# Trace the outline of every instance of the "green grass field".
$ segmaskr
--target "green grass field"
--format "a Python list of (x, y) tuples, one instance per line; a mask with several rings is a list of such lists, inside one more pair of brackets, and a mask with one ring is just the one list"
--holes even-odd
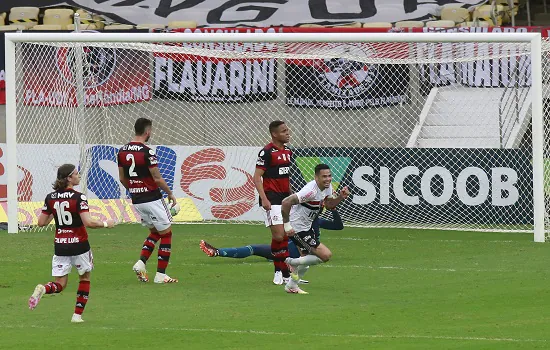
[[(53, 233), (49, 232), (12, 235), (1, 233), (0, 258), (0, 349), (70, 348), (247, 349), (330, 349), (338, 347), (355, 349), (550, 349), (550, 257), (548, 244), (532, 244), (532, 235), (512, 233), (480, 233), (420, 230), (346, 228), (339, 232), (323, 231), (322, 240), (333, 252), (333, 260), (327, 264), (310, 268), (307, 276), (311, 283), (303, 287), (310, 295), (287, 295), (281, 286), (272, 285), (273, 265), (258, 257), (244, 259), (208, 258), (197, 248), (201, 237), (218, 247), (270, 242), (267, 229), (260, 226), (220, 225), (175, 225), (171, 262), (167, 272), (181, 281), (174, 285), (140, 284), (131, 270), (146, 234), (141, 226), (129, 225), (110, 230), (89, 230), (95, 264), (89, 301), (84, 314), (85, 324), (71, 324), (78, 278), (74, 269), (67, 289), (61, 294), (44, 297), (35, 311), (28, 310), (27, 301), (36, 284), (50, 281)], [(149, 264), (150, 272), (156, 269), (156, 252)]]

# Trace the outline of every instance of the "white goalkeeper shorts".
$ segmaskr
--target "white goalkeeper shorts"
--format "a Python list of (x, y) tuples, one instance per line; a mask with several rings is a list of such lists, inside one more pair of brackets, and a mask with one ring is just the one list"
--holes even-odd
[(268, 227), (276, 225), (283, 225), (283, 221), (281, 211), (281, 205), (271, 205), (271, 209), (267, 211), (266, 210), (262, 208), (264, 212), (265, 216), (265, 226)]
[(91, 249), (87, 252), (79, 255), (73, 256), (60, 256), (54, 255), (52, 259), (52, 277), (61, 277), (67, 275), (71, 272), (73, 265), (77, 270), (79, 275), (82, 275), (93, 270), (93, 255)]
[(160, 199), (150, 202), (135, 204), (133, 205), (141, 218), (141, 222), (143, 226), (150, 228), (154, 228), (158, 231), (162, 231), (167, 229), (171, 226), (172, 222), (172, 217), (168, 208), (164, 200), (163, 199)]

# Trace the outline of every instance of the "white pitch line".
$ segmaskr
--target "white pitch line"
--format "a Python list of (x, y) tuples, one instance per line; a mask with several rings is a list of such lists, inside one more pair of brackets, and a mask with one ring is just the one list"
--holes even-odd
[[(497, 272), (520, 273), (547, 272), (542, 270), (538, 271), (534, 270), (527, 271), (523, 270), (493, 269), (463, 268), (432, 268), (416, 267), (394, 266), (353, 265), (320, 264), (316, 267), (325, 268), (356, 269), (381, 270), (392, 270), (415, 271), (438, 272), (482, 272), (493, 273)], [(244, 265), (247, 266), (260, 266), (262, 262), (258, 261), (251, 263), (244, 261), (239, 261), (245, 259), (227, 259), (226, 266), (233, 266), (240, 267)], [(107, 261), (95, 260), (93, 265), (131, 265), (135, 263), (135, 261), (128, 261), (124, 262), (118, 261)], [(217, 264), (207, 263), (171, 263), (171, 266), (213, 267), (217, 267)], [(0, 263), (30, 263), (30, 260), (20, 259), (0, 258)]]
[[(313, 333), (309, 336), (316, 337), (347, 338), (386, 339), (415, 339), (438, 340), (473, 341), (501, 342), (530, 343), (538, 342), (539, 343), (547, 343), (548, 339), (532, 339), (528, 338), (524, 339), (514, 338), (473, 337), (455, 336), (441, 336), (408, 334), (397, 334), (393, 335), (379, 334), (358, 334), (354, 333), (346, 334), (322, 333)], [(257, 330), (218, 329), (212, 328), (200, 328), (158, 327), (154, 328), (148, 327), (144, 328), (132, 327), (111, 327), (105, 326), (95, 327), (89, 324), (85, 328), (90, 329), (121, 331), (163, 331), (186, 332), (224, 333), (239, 334), (267, 335), (286, 336), (298, 336), (303, 337), (303, 334), (300, 335), (296, 333), (286, 332), (280, 332)], [(4, 324), (1, 328), (14, 329), (26, 328), (45, 329), (59, 329), (59, 327), (52, 327), (32, 325), (22, 325)]]
[[(419, 271), (450, 272), (512, 272), (523, 273), (528, 271), (520, 270), (490, 269), (462, 268), (464, 269), (446, 268), (430, 268), (414, 267), (392, 266), (355, 265), (343, 265), (322, 264), (315, 266), (322, 268), (360, 269), (379, 270), (396, 270)], [(233, 266), (240, 267), (244, 265), (249, 266), (260, 266), (261, 262), (250, 263), (243, 261), (238, 261), (242, 259), (230, 259), (231, 264), (227, 264), (227, 266)], [(176, 263), (171, 266), (184, 266), (205, 267), (203, 266), (217, 267), (217, 264), (205, 263)], [(120, 262), (114, 261), (94, 261), (95, 265), (108, 264), (112, 264), (119, 265), (117, 264), (131, 265), (135, 263), (135, 261)], [(528, 272), (534, 272), (533, 270)], [(0, 262), (2, 262), (1, 258)]]

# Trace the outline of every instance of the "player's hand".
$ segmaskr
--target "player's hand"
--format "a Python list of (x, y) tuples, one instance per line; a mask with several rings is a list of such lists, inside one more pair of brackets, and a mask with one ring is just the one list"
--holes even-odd
[(271, 210), (271, 205), (270, 201), (266, 199), (265, 202), (263, 199), (262, 202), (262, 207), (267, 211)]
[(348, 187), (347, 186), (343, 188), (342, 189), (340, 192), (340, 196), (341, 198), (345, 199), (349, 196), (350, 192)]
[(171, 204), (170, 208), (171, 207), (172, 207), (177, 204), (177, 200), (175, 196), (173, 195), (175, 194), (172, 194), (168, 195), (168, 200)]
[(289, 237), (291, 237), (295, 235), (295, 231), (296, 230), (292, 229), (289, 231), (285, 231), (286, 235)]
[(112, 219), (107, 219), (106, 221), (108, 229), (109, 228), (113, 228), (117, 223), (118, 222)]

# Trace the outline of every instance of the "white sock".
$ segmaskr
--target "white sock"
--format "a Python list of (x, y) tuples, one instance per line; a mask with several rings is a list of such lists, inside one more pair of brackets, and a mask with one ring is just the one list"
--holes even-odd
[(304, 279), (303, 278), (305, 274), (309, 268), (309, 266), (308, 266), (301, 265), (297, 267), (297, 273), (300, 279)]
[(292, 289), (298, 288), (298, 285), (296, 281), (295, 281), (291, 278), (290, 277), (286, 285), (287, 288)]
[(299, 258), (289, 259), (289, 264), (293, 266), (297, 266), (304, 265), (302, 266), (312, 265), (316, 265), (324, 262), (321, 259), (315, 255), (310, 254)]

